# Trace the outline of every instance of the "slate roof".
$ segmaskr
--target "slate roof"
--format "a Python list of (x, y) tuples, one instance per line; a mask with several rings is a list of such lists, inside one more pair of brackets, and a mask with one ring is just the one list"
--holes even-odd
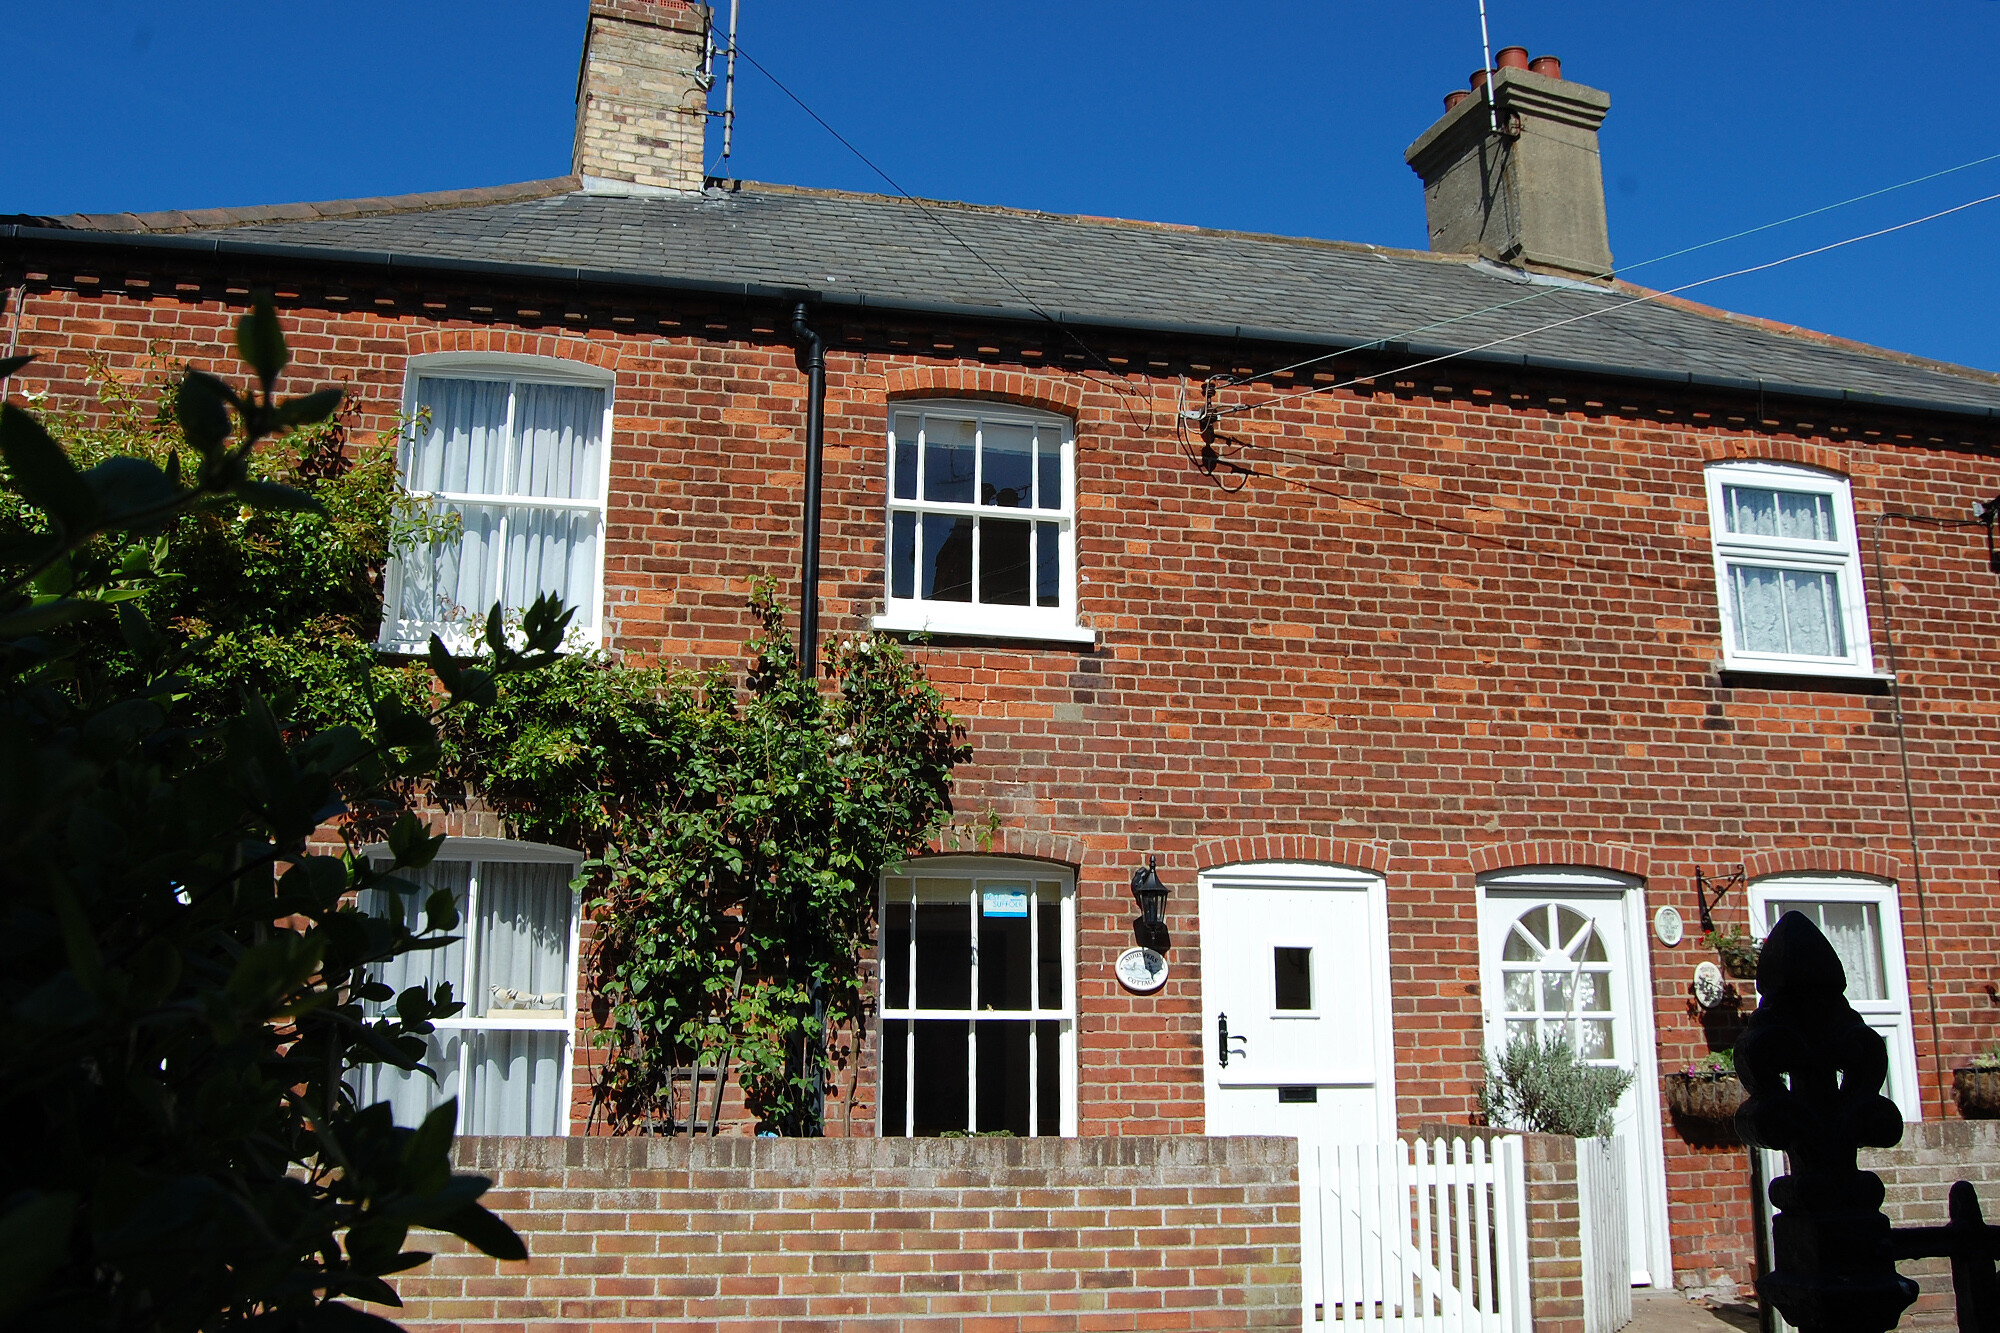
[(1582, 366), (1636, 377), (1947, 409), (2000, 420), (2000, 376), (1913, 358), (1700, 307), (1621, 284), (1594, 289), (1533, 279), (1468, 259), (1350, 244), (846, 193), (750, 185), (683, 196), (625, 197), (581, 192), (572, 177), (485, 190), (249, 210), (17, 219), (0, 237), (88, 232), (100, 238), (176, 235), (189, 247), (254, 253), (271, 248), (395, 266), (461, 261), (586, 274), (594, 281), (715, 285), (813, 293), (834, 304), (912, 307), (1035, 320), (1044, 312), (1072, 325), (1184, 331), (1337, 346), (1394, 338), (1393, 356), (1414, 359), (1473, 348), (1479, 361)]

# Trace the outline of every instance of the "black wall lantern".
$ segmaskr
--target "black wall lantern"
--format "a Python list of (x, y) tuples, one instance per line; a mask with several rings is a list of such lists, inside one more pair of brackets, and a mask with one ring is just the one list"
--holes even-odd
[(1156, 873), (1157, 857), (1148, 855), (1146, 866), (1131, 873), (1131, 891), (1139, 907), (1142, 927), (1149, 932), (1164, 930), (1164, 905), (1170, 891)]

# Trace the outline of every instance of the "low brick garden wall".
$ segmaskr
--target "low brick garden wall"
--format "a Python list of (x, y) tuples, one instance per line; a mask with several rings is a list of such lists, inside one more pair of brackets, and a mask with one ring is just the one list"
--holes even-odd
[[(1947, 1199), (1951, 1183), (1963, 1179), (1974, 1184), (1987, 1222), (2000, 1224), (2000, 1121), (1967, 1121), (1954, 1119), (1905, 1124), (1903, 1141), (1893, 1149), (1863, 1149), (1858, 1156), (1858, 1165), (1881, 1176), (1885, 1190), (1883, 1209), (1894, 1226), (1941, 1226), (1947, 1222)], [(1898, 1264), (1898, 1271), (1919, 1281), (1919, 1302), (1905, 1313), (1900, 1325), (1902, 1329), (1956, 1328), (1948, 1260), (1936, 1259)]]
[(1075, 1139), (682, 1140), (608, 1137), (461, 1139), (459, 1165), (495, 1179), (487, 1201), (526, 1238), (532, 1258), (513, 1265), (487, 1259), (447, 1236), (413, 1239), (438, 1251), (431, 1263), (393, 1280), (406, 1306), (386, 1313), (412, 1329), (616, 1333), (651, 1329), (886, 1330), (1066, 1330), (1297, 1329), (1300, 1317), (1300, 1234), (1295, 1141), (1286, 1138), (1106, 1137)]

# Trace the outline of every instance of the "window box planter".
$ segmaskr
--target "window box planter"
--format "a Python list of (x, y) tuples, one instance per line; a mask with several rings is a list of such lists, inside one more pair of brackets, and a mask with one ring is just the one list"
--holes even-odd
[(1732, 1124), (1736, 1112), (1749, 1095), (1735, 1074), (1714, 1075), (1674, 1072), (1666, 1075), (1666, 1095), (1669, 1108), (1677, 1117), (1720, 1125)]
[(2000, 1068), (1985, 1068), (1968, 1066), (1953, 1069), (1954, 1094), (1961, 1116), (1966, 1119), (2000, 1119)]

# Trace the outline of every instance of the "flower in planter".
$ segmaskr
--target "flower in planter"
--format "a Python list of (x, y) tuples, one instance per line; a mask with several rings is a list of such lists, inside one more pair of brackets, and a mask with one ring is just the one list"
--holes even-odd
[(1713, 1081), (1736, 1076), (1733, 1048), (1713, 1052), (1685, 1065), (1679, 1072), (1690, 1078), (1705, 1081)]

